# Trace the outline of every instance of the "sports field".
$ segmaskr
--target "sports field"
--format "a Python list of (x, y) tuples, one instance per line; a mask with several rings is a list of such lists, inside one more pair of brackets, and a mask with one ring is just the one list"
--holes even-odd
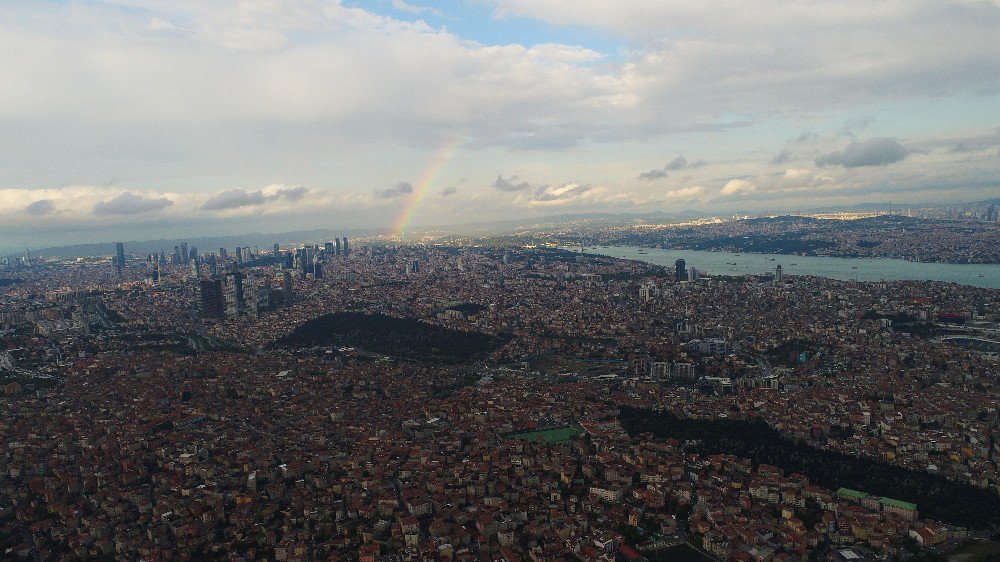
[(584, 432), (583, 428), (578, 425), (572, 425), (535, 431), (516, 433), (505, 436), (504, 439), (518, 439), (530, 441), (535, 441), (540, 438), (548, 443), (559, 443), (568, 441), (580, 435)]

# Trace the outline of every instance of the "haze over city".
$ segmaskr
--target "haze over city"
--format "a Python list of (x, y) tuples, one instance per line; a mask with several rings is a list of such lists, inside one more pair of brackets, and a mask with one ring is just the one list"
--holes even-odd
[(0, 92), (0, 251), (85, 242), (285, 231), (318, 227), (394, 229), (571, 213), (697, 210), (714, 213), (790, 209), (889, 201), (912, 203), (979, 201), (1000, 195), (1000, 41), (1000, 4), (994, 1), (906, 1), (813, 3), (778, 1), (729, 4), (650, 0), (614, 4), (591, 0), (377, 1), (208, 2), (125, 0), (9, 3), (0, 17), (0, 57), (4, 62)]

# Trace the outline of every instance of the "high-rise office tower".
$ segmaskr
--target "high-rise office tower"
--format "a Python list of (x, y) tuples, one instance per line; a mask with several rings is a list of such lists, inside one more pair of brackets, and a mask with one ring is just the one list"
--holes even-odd
[(774, 277), (776, 283), (781, 283), (783, 275), (782, 267), (779, 263), (778, 265), (776, 265)]
[(234, 271), (226, 276), (225, 295), (225, 313), (227, 318), (235, 318), (244, 311), (245, 307), (243, 284), (243, 274), (238, 271)]
[(221, 279), (213, 279), (209, 280), (200, 280), (199, 285), (200, 299), (202, 316), (205, 318), (221, 318), (226, 311), (226, 302)]
[(687, 269), (687, 277), (688, 281), (696, 281), (699, 279), (700, 273), (696, 267), (692, 266)]
[(259, 278), (256, 284), (256, 288), (257, 306), (258, 310), (265, 310), (271, 308), (271, 289), (270, 280), (265, 278)]
[(220, 247), (219, 254), (220, 258), (224, 261), (228, 261), (228, 254), (227, 250), (223, 247)]
[(255, 317), (259, 316), (258, 284), (256, 278), (251, 274), (247, 274), (243, 285), (244, 293), (245, 307), (250, 316)]
[(307, 258), (307, 252), (305, 248), (300, 248), (297, 253), (298, 267), (301, 277), (305, 277), (309, 272), (310, 268), (310, 264)]
[(678, 259), (675, 263), (675, 272), (677, 282), (686, 280), (686, 263), (684, 259)]
[(116, 249), (116, 253), (114, 263), (115, 268), (116, 268), (119, 275), (121, 275), (125, 266), (125, 259), (124, 248), (123, 243), (117, 241), (115, 245)]
[(327, 255), (332, 255), (334, 252), (334, 246), (332, 242), (326, 242), (324, 245), (324, 250)]
[(188, 245), (186, 242), (180, 244), (180, 257), (181, 263), (186, 264), (188, 263), (190, 258), (188, 249)]
[(294, 296), (292, 286), (292, 277), (291, 272), (286, 270), (283, 274), (283, 283), (282, 292), (284, 304), (289, 305), (293, 302)]
[(335, 238), (335, 255), (340, 256), (341, 254), (341, 242), (339, 238)]
[(274, 243), (273, 246), (273, 252), (275, 256), (276, 257), (280, 256), (280, 248), (278, 243)]
[(192, 260), (197, 260), (198, 258), (198, 251), (197, 247), (193, 246), (191, 246), (189, 253), (189, 258)]
[(350, 251), (348, 239), (347, 237), (343, 237), (343, 254), (345, 258), (349, 257)]

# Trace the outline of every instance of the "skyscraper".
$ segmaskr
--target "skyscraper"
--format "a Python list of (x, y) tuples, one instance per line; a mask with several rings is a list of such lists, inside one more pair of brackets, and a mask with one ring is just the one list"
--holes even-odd
[(343, 237), (343, 254), (345, 258), (349, 256), (350, 252), (348, 239), (347, 237)]
[(115, 246), (116, 248), (116, 253), (114, 261), (114, 265), (117, 270), (118, 274), (121, 275), (123, 271), (125, 264), (125, 260), (124, 247), (122, 242), (116, 242)]
[(291, 272), (286, 270), (283, 274), (283, 282), (282, 293), (284, 304), (289, 305), (293, 302), (294, 296), (292, 288), (292, 277)]
[(250, 316), (255, 317), (259, 316), (258, 284), (256, 278), (251, 274), (247, 274), (244, 284), (244, 295), (245, 307)]
[(684, 259), (678, 259), (675, 263), (675, 271), (676, 279), (678, 282), (687, 280), (686, 269), (686, 263)]
[(234, 271), (226, 276), (225, 297), (225, 314), (227, 318), (235, 318), (245, 310), (245, 304), (243, 286), (243, 275), (238, 271)]
[(777, 264), (775, 270), (774, 279), (776, 283), (781, 283), (782, 281), (783, 273), (781, 264)]
[(297, 251), (297, 256), (299, 272), (301, 277), (304, 279), (310, 270), (310, 263), (308, 259), (308, 254), (306, 248), (302, 248)]
[(188, 244), (186, 242), (180, 244), (180, 257), (181, 263), (185, 264), (189, 263), (190, 259), (188, 248)]
[(221, 318), (225, 312), (225, 301), (221, 279), (213, 279), (209, 280), (201, 280), (199, 284), (200, 299), (202, 316), (205, 318)]
[(339, 238), (335, 238), (335, 255), (340, 256), (341, 254), (341, 242)]

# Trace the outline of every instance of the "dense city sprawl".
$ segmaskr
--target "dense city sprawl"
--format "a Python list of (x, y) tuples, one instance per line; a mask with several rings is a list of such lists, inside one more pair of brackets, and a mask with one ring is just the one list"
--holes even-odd
[[(795, 216), (760, 217), (735, 220), (702, 220), (689, 223), (659, 225), (655, 223), (608, 227), (587, 227), (563, 229), (558, 238), (566, 245), (578, 244), (581, 238), (592, 244), (641, 246), (674, 249), (766, 253), (813, 256), (888, 258), (922, 262), (994, 264), (1000, 262), (1000, 234), (994, 205), (987, 215), (978, 220), (930, 219), (893, 215), (879, 215), (856, 219)], [(556, 229), (545, 229), (546, 235)]]
[(318, 246), (204, 254), (178, 247), (172, 255), (128, 256), (120, 245), (113, 258), (58, 263), (28, 258), (0, 272), (0, 436), (0, 557), (13, 559), (234, 560), (455, 560), (537, 561), (688, 560), (781, 561), (885, 559), (947, 554), (1000, 532), (1000, 361), (1000, 291), (934, 282), (864, 283), (788, 275), (688, 278), (688, 271), (545, 248), (404, 246), (345, 240)]

